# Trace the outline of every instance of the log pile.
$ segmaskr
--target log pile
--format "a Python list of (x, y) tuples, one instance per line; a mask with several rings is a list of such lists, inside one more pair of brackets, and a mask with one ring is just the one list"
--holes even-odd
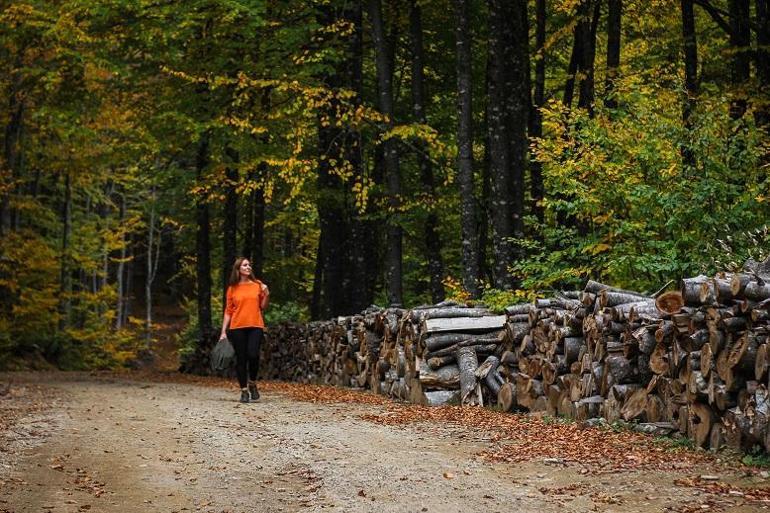
[(407, 381), (410, 386), (410, 401), (418, 404), (433, 405), (452, 403), (484, 405), (481, 384), (484, 380), (477, 377), (481, 365), (491, 377), (498, 376), (495, 365), (486, 362), (490, 358), (496, 358), (503, 340), (505, 315), (497, 315), (485, 308), (470, 308), (450, 302), (446, 302), (435, 306), (416, 308), (405, 317), (402, 332), (402, 339), (408, 358), (415, 363), (407, 366)]
[(305, 325), (281, 325), (271, 329), (263, 358), (266, 378), (368, 388), (393, 398), (428, 405), (448, 404), (495, 405), (505, 411), (540, 411), (582, 420), (602, 417), (608, 421), (634, 422), (641, 431), (664, 434), (679, 430), (703, 447), (770, 448), (770, 394), (768, 388), (770, 325), (770, 276), (755, 272), (693, 277), (682, 281), (677, 290), (650, 296), (589, 281), (582, 291), (563, 292), (554, 297), (507, 308), (503, 316), (483, 308), (447, 303), (408, 310), (372, 308), (358, 315)]

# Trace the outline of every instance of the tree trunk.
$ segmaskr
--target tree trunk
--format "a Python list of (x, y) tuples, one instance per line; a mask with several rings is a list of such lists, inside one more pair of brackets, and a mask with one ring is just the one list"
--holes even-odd
[[(757, 46), (755, 53), (756, 74), (759, 87), (759, 94), (760, 100), (756, 106), (755, 117), (757, 126), (764, 131), (766, 138), (770, 136), (770, 6), (768, 0), (755, 0), (757, 26), (756, 30)], [(762, 158), (762, 167), (766, 168), (770, 160), (770, 150), (766, 150)]]
[[(412, 48), (412, 95), (413, 113), (417, 122), (421, 124), (427, 124), (425, 111), (427, 98), (425, 94), (424, 77), (424, 55), (422, 34), (421, 9), (415, 0), (411, 1), (410, 27)], [(431, 296), (433, 303), (437, 303), (443, 300), (445, 296), (442, 280), (444, 276), (443, 265), (441, 254), (441, 240), (438, 231), (438, 218), (433, 204), (429, 203), (427, 207), (427, 216), (425, 221), (424, 232)], [(417, 146), (423, 192), (427, 200), (431, 202), (436, 195), (432, 165), (424, 143)]]
[(615, 109), (618, 105), (614, 92), (614, 81), (616, 80), (620, 62), (621, 34), (622, 0), (608, 0), (607, 39), (607, 70), (605, 82), (605, 104), (608, 108)]
[(161, 232), (157, 229), (157, 241), (155, 236), (156, 232), (156, 217), (157, 201), (155, 184), (151, 189), (150, 199), (151, 203), (150, 208), (150, 216), (148, 226), (147, 253), (146, 262), (145, 299), (146, 312), (145, 321), (145, 342), (146, 348), (149, 348), (152, 340), (152, 285), (157, 273), (161, 240)]
[[(325, 157), (319, 161), (318, 186), (318, 210), (320, 230), (318, 262), (320, 263), (320, 300), (317, 318), (328, 318), (333, 316), (351, 313), (345, 311), (343, 281), (346, 263), (347, 233), (344, 196), (344, 185), (329, 162), (338, 161), (342, 158), (343, 133), (333, 124), (322, 119), (327, 116), (333, 116), (336, 108), (333, 104), (319, 120), (319, 153)], [(329, 81), (336, 81), (335, 77), (327, 77)]]
[(730, 115), (732, 119), (739, 119), (745, 114), (747, 107), (747, 93), (745, 89), (750, 78), (751, 37), (750, 24), (750, 0), (729, 0), (728, 5), (730, 29), (729, 37), (731, 53), (731, 81), (734, 88), (730, 109)]
[(64, 202), (62, 206), (62, 233), (60, 275), (60, 289), (61, 293), (60, 302), (60, 311), (61, 315), (60, 324), (60, 329), (70, 326), (72, 311), (72, 274), (70, 252), (70, 240), (72, 229), (72, 181), (70, 172), (66, 172), (64, 178), (65, 182), (64, 185), (65, 189)]
[(23, 66), (22, 58), (23, 52), (19, 51), (16, 61), (16, 69), (12, 74), (10, 91), (8, 91), (9, 99), (9, 108), (10, 118), (5, 128), (4, 139), (4, 150), (3, 154), (5, 171), (0, 176), (5, 175), (0, 183), (1, 190), (0, 195), (0, 237), (11, 231), (13, 215), (11, 204), (11, 193), (16, 187), (13, 183), (18, 176), (22, 159), (21, 146), (24, 125), (23, 121), (25, 108), (25, 103), (20, 94), (21, 78), (19, 68)]
[(323, 241), (323, 237), (319, 237), (318, 246), (317, 246), (313, 285), (310, 308), (310, 316), (312, 320), (317, 320), (321, 319), (323, 275), (323, 267), (324, 263), (323, 256), (324, 250)]
[(125, 193), (120, 192), (119, 219), (119, 228), (121, 235), (121, 241), (120, 256), (116, 272), (116, 290), (117, 298), (115, 324), (115, 329), (120, 330), (123, 326), (125, 320), (123, 317), (124, 312), (125, 290), (125, 265), (127, 254), (127, 243), (124, 223), (126, 215), (126, 202)]
[(597, 0), (588, 0), (588, 4), (594, 1), (593, 8), (594, 8), (592, 18), (586, 20), (586, 23), (581, 26), (584, 31), (582, 51), (579, 67), (579, 70), (582, 77), (579, 88), (580, 93), (578, 103), (578, 108), (583, 108), (588, 110), (590, 115), (593, 115), (595, 94), (594, 74), (596, 47), (596, 38), (597, 30), (601, 9), (601, 2)]
[[(203, 370), (208, 358), (208, 354), (212, 341), (212, 323), (211, 300), (212, 285), (211, 280), (210, 247), (210, 219), (207, 198), (199, 196), (196, 200), (196, 220), (197, 224), (196, 241), (197, 310), (199, 327), (199, 342), (197, 350), (196, 366), (194, 370), (199, 372)], [(205, 133), (201, 137), (199, 144), (196, 161), (196, 179), (202, 183), (204, 173), (209, 163), (209, 134)]]
[[(542, 115), (541, 110), (545, 104), (545, 53), (546, 31), (546, 0), (536, 0), (536, 30), (535, 39), (536, 43), (535, 54), (535, 77), (533, 106), (530, 117), (531, 121), (529, 138), (542, 138)], [(541, 224), (544, 219), (544, 209), (541, 203), (544, 198), (544, 186), (542, 174), (542, 164), (533, 157), (530, 161), (532, 209)]]
[(222, 286), (222, 302), (223, 308), (226, 303), (226, 293), (231, 270), (237, 256), (237, 197), (236, 188), (239, 179), (238, 171), (234, 166), (238, 161), (239, 157), (237, 152), (231, 148), (226, 148), (225, 152), (231, 160), (231, 165), (226, 168), (225, 202), (224, 206), (223, 239)]
[(587, 0), (581, 0), (576, 9), (576, 22), (573, 34), (573, 43), (567, 70), (567, 76), (565, 84), (562, 102), (566, 107), (571, 108), (574, 96), (575, 81), (579, 68), (580, 57), (583, 52), (583, 40), (585, 33), (583, 25), (587, 22), (587, 17), (588, 7)]
[[(354, 200), (350, 209), (351, 246), (350, 251), (351, 267), (349, 291), (350, 311), (358, 312), (369, 306), (373, 300), (376, 277), (380, 275), (381, 264), (378, 255), (375, 222), (366, 219), (367, 211), (362, 212)], [(349, 47), (350, 57), (350, 89), (357, 94), (353, 101), (357, 107), (362, 104), (363, 93), (363, 38), (361, 2), (355, 2), (347, 14), (354, 28)], [(346, 147), (347, 160), (353, 172), (353, 180), (362, 181), (365, 174), (362, 151), (363, 145), (361, 132), (351, 128), (348, 132)], [(367, 210), (371, 210), (371, 206), (367, 205)]]
[(506, 36), (509, 10), (504, 9), (505, 2), (501, 0), (489, 0), (489, 68), (487, 117), (489, 145), (489, 160), (491, 192), (490, 222), (493, 228), (493, 251), (494, 263), (493, 267), (494, 287), (504, 289), (510, 289), (512, 285), (507, 268), (512, 259), (511, 242), (513, 235), (511, 199), (509, 192), (513, 187), (511, 183), (511, 160), (506, 107), (508, 93), (506, 75), (510, 75), (510, 64), (506, 61), (510, 54), (507, 47), (510, 42)]
[(479, 279), (478, 237), (477, 230), (473, 172), (472, 87), (472, 66), (471, 37), (468, 0), (455, 0), (455, 15), (456, 53), (458, 128), (457, 135), (458, 157), (458, 181), (460, 186), (461, 206), (463, 286), (474, 298), (480, 295)]
[(489, 55), (490, 64), (488, 122), (491, 189), (491, 218), (494, 231), (494, 286), (501, 289), (510, 289), (516, 286), (508, 269), (517, 256), (512, 240), (523, 236), (523, 176), (528, 145), (526, 129), (529, 118), (529, 57), (527, 43), (526, 3), (520, 1), (511, 3), (498, 0), (489, 0), (489, 24), (490, 28)]
[[(683, 105), (682, 115), (684, 126), (688, 131), (692, 131), (693, 125), (691, 117), (696, 107), (696, 99), (698, 91), (697, 64), (697, 45), (693, 4), (693, 0), (681, 0), (682, 27), (684, 54), (685, 90), (687, 96)], [(686, 142), (682, 150), (682, 156), (685, 167), (689, 168), (693, 172), (696, 164), (694, 152)]]
[[(378, 88), (379, 106), (380, 110), (387, 118), (386, 126), (390, 130), (394, 125), (394, 114), (392, 80), (392, 60), (386, 40), (381, 0), (369, 0), (369, 13), (372, 24), (372, 36), (376, 51), (376, 68)], [(402, 276), (402, 229), (396, 217), (390, 215), (387, 233), (388, 244), (386, 256), (386, 264), (388, 280), (388, 302), (393, 305), (403, 304)], [(385, 156), (386, 179), (388, 194), (388, 203), (390, 211), (396, 214), (400, 209), (401, 181), (397, 143), (395, 139), (390, 138), (383, 143)]]
[[(254, 226), (255, 200), (257, 189), (250, 191), (246, 197), (245, 205), (243, 209), (243, 218), (242, 223), (243, 229), (242, 246), (241, 255), (252, 261), (252, 252), (254, 243), (255, 231)], [(250, 170), (246, 177), (247, 184), (254, 184), (256, 176), (254, 171)], [(254, 261), (251, 268), (254, 269)]]

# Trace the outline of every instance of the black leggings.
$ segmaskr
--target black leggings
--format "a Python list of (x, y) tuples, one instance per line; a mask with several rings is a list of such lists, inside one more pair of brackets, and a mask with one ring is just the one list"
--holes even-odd
[(259, 367), (259, 357), (260, 347), (263, 337), (263, 328), (258, 328), (250, 327), (248, 328), (240, 328), (229, 330), (228, 336), (235, 350), (236, 356), (236, 371), (239, 384), (241, 388), (247, 387), (247, 366), (249, 379), (255, 381), (257, 378)]

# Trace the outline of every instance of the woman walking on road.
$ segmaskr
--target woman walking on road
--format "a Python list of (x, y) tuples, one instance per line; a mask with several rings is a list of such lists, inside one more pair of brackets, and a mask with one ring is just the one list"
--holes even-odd
[(227, 337), (232, 342), (236, 355), (236, 372), (241, 391), (241, 403), (259, 400), (259, 394), (256, 384), (259, 367), (259, 352), (263, 336), (264, 322), (262, 311), (269, 305), (269, 288), (254, 276), (248, 259), (242, 257), (236, 259), (231, 272), (227, 292), (220, 340)]

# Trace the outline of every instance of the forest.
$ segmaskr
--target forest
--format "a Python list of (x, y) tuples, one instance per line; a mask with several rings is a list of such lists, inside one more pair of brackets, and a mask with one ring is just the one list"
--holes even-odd
[(770, 2), (766, 0), (187, 0), (18, 0), (0, 6), (0, 138), (0, 369), (46, 363), (68, 369), (127, 366), (151, 353), (158, 323), (171, 314), (186, 319), (176, 336), (184, 356), (208, 350), (218, 333), (226, 278), (235, 257), (246, 256), (272, 291), (267, 324), (351, 315), (371, 305), (412, 307), (452, 299), (497, 309), (594, 280), (650, 294), (669, 280), (739, 268), (747, 259), (764, 260), (770, 253), (767, 223), (770, 204)]

